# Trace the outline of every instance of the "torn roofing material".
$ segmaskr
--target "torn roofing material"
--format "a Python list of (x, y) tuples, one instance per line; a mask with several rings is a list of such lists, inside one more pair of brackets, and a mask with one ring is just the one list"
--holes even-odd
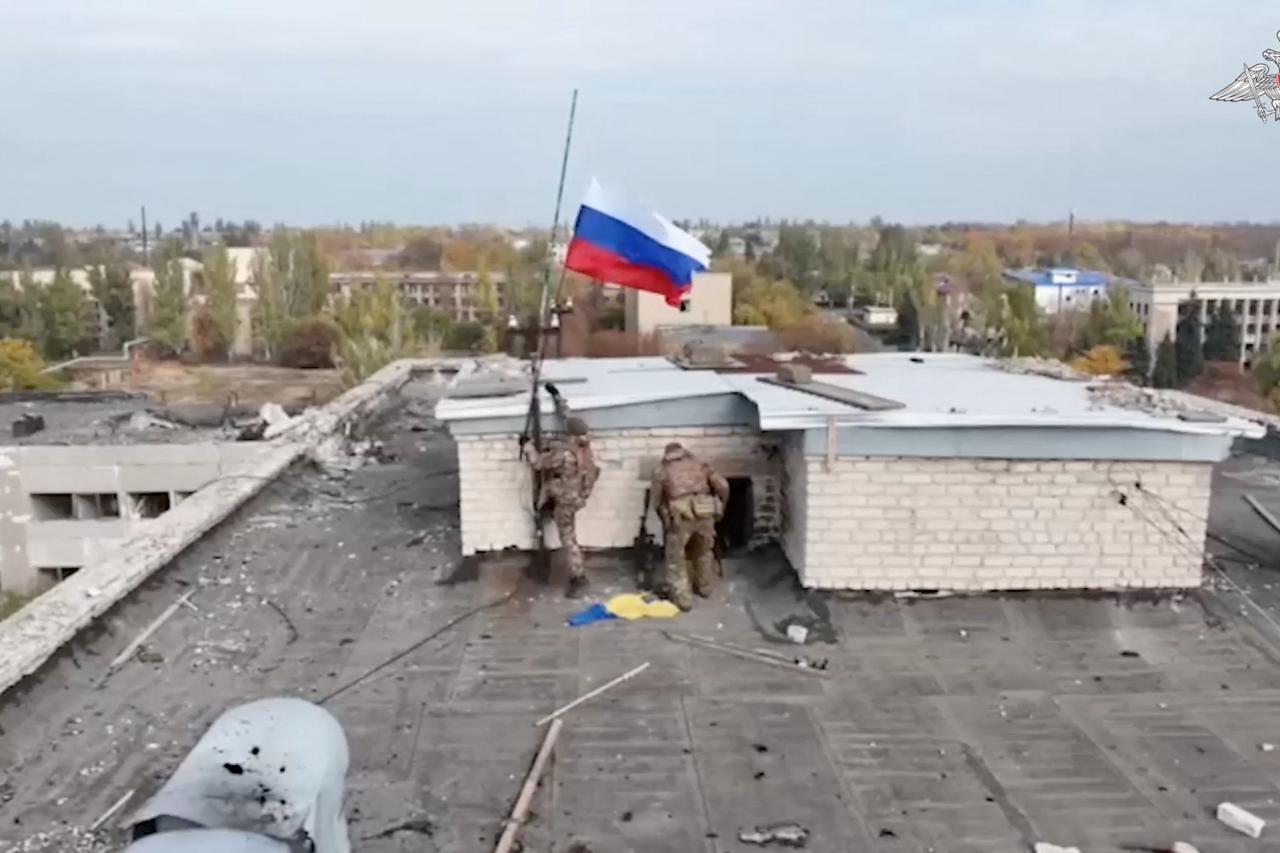
[(285, 842), (298, 837), (309, 839), (316, 853), (349, 853), (349, 841), (343, 807), (345, 780), (349, 760), (347, 740), (340, 723), (326, 710), (310, 702), (292, 698), (262, 699), (229, 709), (217, 718), (162, 788), (128, 820), (134, 829), (169, 817), (210, 829), (235, 829), (259, 833)]
[[(564, 387), (564, 399), (576, 413), (730, 394), (749, 400), (757, 410), (759, 427), (766, 431), (822, 428), (833, 418), (838, 425), (905, 428), (1054, 427), (1085, 426), (1153, 430), (1194, 435), (1261, 437), (1265, 431), (1259, 423), (1235, 417), (1218, 422), (1195, 422), (1107, 404), (1091, 396), (1087, 384), (995, 370), (991, 360), (961, 354), (882, 353), (847, 357), (860, 373), (823, 375), (824, 383), (902, 403), (902, 408), (872, 412), (780, 384), (760, 383), (758, 374), (684, 370), (661, 357), (547, 360), (542, 374), (553, 383), (562, 376), (585, 380)], [(436, 407), (436, 418), (446, 422), (524, 417), (530, 400), (527, 392), (512, 396), (480, 399), (445, 398)], [(544, 411), (551, 411), (552, 400), (545, 396)]]

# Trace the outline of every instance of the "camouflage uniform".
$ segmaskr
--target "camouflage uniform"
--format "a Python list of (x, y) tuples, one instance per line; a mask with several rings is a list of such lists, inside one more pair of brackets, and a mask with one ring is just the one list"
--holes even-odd
[[(670, 588), (673, 602), (686, 611), (691, 608), (693, 591), (704, 597), (709, 596), (715, 574), (714, 551), (716, 522), (723, 514), (729, 493), (728, 481), (676, 442), (666, 448), (661, 464), (654, 470), (650, 494), (664, 527), (666, 560), (666, 583)], [(690, 578), (690, 558), (693, 564)]]
[(576, 514), (585, 504), (600, 473), (590, 447), (585, 423), (576, 418), (571, 418), (567, 426), (569, 434), (565, 439), (556, 442), (539, 456), (537, 466), (543, 477), (539, 500), (540, 521), (549, 513), (554, 522), (567, 560), (571, 589), (585, 577), (582, 553), (576, 537)]

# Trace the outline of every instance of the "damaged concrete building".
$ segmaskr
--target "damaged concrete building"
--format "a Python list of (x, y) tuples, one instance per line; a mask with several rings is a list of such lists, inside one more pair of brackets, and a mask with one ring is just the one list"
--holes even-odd
[(0, 422), (40, 423), (40, 428), (28, 435), (0, 439), (0, 590), (24, 596), (40, 593), (89, 564), (103, 558), (132, 536), (145, 533), (155, 522), (207, 484), (234, 471), (253, 470), (272, 450), (266, 445), (234, 442), (215, 429), (185, 429), (147, 415), (148, 400), (139, 394), (74, 394), (32, 395), (30, 400), (0, 403)]
[[(579, 540), (586, 548), (625, 548), (635, 541), (650, 473), (667, 442), (680, 441), (728, 476), (733, 490), (720, 535), (729, 547), (778, 542), (806, 588), (882, 590), (939, 589), (970, 590), (1173, 588), (1200, 584), (1213, 464), (1227, 457), (1235, 437), (1262, 435), (1254, 422), (1197, 412), (1157, 413), (1113, 405), (1087, 383), (1004, 371), (991, 362), (965, 355), (874, 354), (777, 372), (775, 363), (681, 363), (659, 358), (547, 361), (543, 375), (590, 426), (602, 476), (578, 523)], [(526, 428), (529, 395), (509, 388), (505, 396), (472, 396), (463, 381), (459, 396), (442, 400), (436, 412), (457, 441), (460, 474), (462, 546), (466, 555), (534, 547), (531, 473), (519, 455), (519, 437)], [(550, 397), (542, 401), (543, 430), (559, 429)], [(650, 514), (647, 529), (660, 536), (657, 519)]]

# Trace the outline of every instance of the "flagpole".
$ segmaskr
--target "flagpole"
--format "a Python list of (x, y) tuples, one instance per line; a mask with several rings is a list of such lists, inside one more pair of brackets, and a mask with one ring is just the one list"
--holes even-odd
[[(531, 370), (530, 401), (524, 430), (520, 437), (520, 453), (523, 458), (526, 444), (532, 439), (535, 454), (540, 454), (543, 448), (539, 391), (541, 369), (545, 354), (546, 337), (545, 330), (554, 253), (559, 230), (560, 217), (575, 116), (578, 91), (575, 87), (572, 96), (549, 244), (545, 260), (539, 306), (536, 321), (538, 342)], [(533, 466), (532, 487), (532, 510), (535, 542), (538, 552), (535, 564), (535, 574), (544, 582), (549, 574), (543, 525), (539, 506), (542, 478), (537, 466)], [(563, 263), (560, 274), (563, 280)]]
[[(550, 292), (552, 265), (558, 235), (564, 188), (566, 177), (576, 111), (578, 91), (575, 87), (572, 94), (570, 110), (564, 147), (549, 246), (544, 271), (538, 318), (539, 328), (539, 338), (538, 357), (536, 367), (540, 367), (545, 337), (540, 330), (545, 327), (546, 314)], [(563, 263), (560, 272), (563, 274)]]

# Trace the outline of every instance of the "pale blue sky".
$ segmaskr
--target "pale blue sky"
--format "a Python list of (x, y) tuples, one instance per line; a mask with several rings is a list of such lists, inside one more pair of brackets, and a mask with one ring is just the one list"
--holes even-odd
[(741, 219), (763, 214), (836, 220), (1059, 219), (1073, 206), (1080, 217), (1188, 220), (1280, 219), (1280, 126), (1260, 123), (1249, 106), (1207, 100), (1268, 48), (1279, 48), (1280, 6), (1216, 0), (884, 0), (361, 0), (0, 0), (0, 217), (123, 224), (143, 201), (168, 226), (192, 209), (204, 215), (310, 224), (375, 219), (421, 222), (491, 221), (515, 225), (549, 221), (570, 89), (582, 89), (568, 194), (574, 204), (591, 174), (625, 186), (671, 215)]

